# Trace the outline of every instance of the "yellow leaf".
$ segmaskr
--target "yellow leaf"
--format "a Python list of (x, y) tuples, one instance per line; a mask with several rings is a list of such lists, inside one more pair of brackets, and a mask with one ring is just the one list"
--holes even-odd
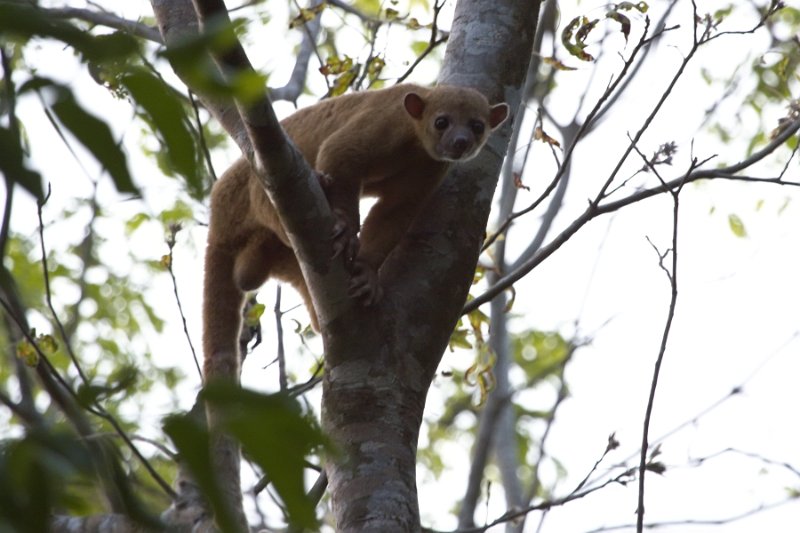
[(26, 340), (22, 340), (17, 345), (17, 357), (21, 359), (27, 366), (34, 367), (38, 365), (39, 360), (39, 356), (34, 346)]
[(729, 226), (734, 235), (740, 238), (744, 238), (747, 237), (747, 233), (744, 224), (740, 218), (734, 214), (730, 214), (728, 217)]
[(554, 57), (543, 57), (542, 60), (544, 63), (558, 70), (565, 71), (571, 71), (578, 70), (574, 67), (570, 67), (566, 65), (560, 60)]
[(543, 141), (552, 146), (560, 147), (560, 143), (555, 139), (546, 134), (541, 127), (536, 127), (534, 134), (534, 139)]
[(245, 316), (245, 322), (248, 327), (252, 327), (257, 326), (266, 308), (264, 304), (260, 303), (256, 303), (249, 308)]
[(54, 337), (48, 334), (39, 335), (37, 339), (37, 343), (42, 352), (46, 355), (51, 355), (55, 353), (58, 349), (58, 344)]
[(301, 8), (299, 14), (290, 22), (289, 27), (291, 29), (301, 26), (314, 19), (326, 6), (326, 2), (321, 2), (320, 4), (314, 7), (306, 9), (307, 8)]

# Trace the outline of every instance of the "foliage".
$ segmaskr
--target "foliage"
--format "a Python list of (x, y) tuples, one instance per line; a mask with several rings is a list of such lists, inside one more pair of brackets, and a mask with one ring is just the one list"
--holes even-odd
[[(285, 395), (266, 395), (218, 383), (207, 386), (201, 395), (202, 400), (217, 405), (225, 414), (225, 429), (241, 443), (245, 454), (261, 467), (261, 473), (271, 482), (286, 508), (287, 519), (290, 523), (304, 527), (317, 527), (313, 503), (305, 494), (303, 475), (306, 456), (315, 450), (319, 452), (325, 442), (320, 431), (303, 413), (298, 403)], [(234, 526), (226, 512), (215, 478), (209, 444), (209, 435), (204, 422), (200, 422), (197, 416), (187, 414), (169, 417), (165, 422), (164, 430), (175, 445), (180, 456), (208, 498), (220, 521), (223, 530), (234, 531)]]
[(92, 461), (87, 448), (63, 427), (44, 430), (29, 431), (24, 438), (4, 440), (0, 453), (0, 528), (9, 531), (23, 531), (38, 532), (48, 530), (49, 516), (53, 509), (62, 509), (68, 512), (79, 513), (97, 512), (102, 509), (91, 505), (93, 498), (89, 488), (92, 475)]

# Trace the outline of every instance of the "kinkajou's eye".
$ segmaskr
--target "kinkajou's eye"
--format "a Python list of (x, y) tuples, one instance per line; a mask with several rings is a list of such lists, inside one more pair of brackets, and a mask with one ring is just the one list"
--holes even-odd
[(485, 130), (485, 125), (482, 121), (474, 120), (469, 123), (472, 132), (477, 136), (482, 136)]
[(434, 124), (435, 128), (440, 131), (445, 129), (449, 126), (449, 122), (450, 123), (448, 118), (444, 116), (440, 116), (435, 119)]

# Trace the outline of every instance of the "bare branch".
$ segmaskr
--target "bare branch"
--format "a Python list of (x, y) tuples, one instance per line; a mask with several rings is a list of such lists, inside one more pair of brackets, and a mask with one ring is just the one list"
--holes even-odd
[[(758, 506), (727, 517), (712, 519), (681, 519), (665, 521), (647, 523), (642, 526), (646, 529), (653, 529), (664, 528), (672, 526), (715, 526), (724, 525), (739, 521), (757, 514), (768, 511), (789, 503), (796, 503), (796, 498), (789, 497), (785, 499), (770, 503), (762, 504)], [(613, 531), (635, 529), (637, 525), (629, 524), (608, 526), (593, 529), (585, 533), (603, 533)]]
[[(322, 61), (317, 50), (316, 41), (321, 29), (321, 13), (318, 13), (313, 19), (302, 25), (303, 37), (295, 60), (295, 64), (289, 79), (284, 86), (270, 89), (269, 94), (272, 101), (285, 100), (295, 103), (297, 99), (304, 89), (311, 55), (316, 53), (321, 65)], [(325, 0), (311, 0), (308, 8), (313, 10)]]
[[(720, 178), (736, 181), (746, 181), (794, 186), (800, 186), (800, 182), (786, 181), (783, 177), (754, 179), (736, 175), (772, 153), (800, 129), (800, 116), (787, 124), (782, 130), (767, 146), (738, 163), (722, 168), (692, 171), (689, 175), (672, 180), (653, 188), (638, 191), (620, 200), (602, 203), (602, 200), (608, 197), (607, 191), (625, 160), (664, 102), (668, 92), (674, 85), (692, 55), (691, 51), (681, 64), (668, 89), (632, 140), (624, 154), (596, 197), (583, 214), (578, 217), (545, 247), (541, 248), (537, 254), (515, 268), (482, 294), (467, 303), (462, 310), (465, 314), (491, 300), (494, 296), (520, 279), (557, 249), (589, 221), (600, 215), (612, 212), (631, 204), (656, 195), (676, 189), (682, 184), (702, 179)], [(540, 198), (529, 207), (513, 215), (506, 221), (507, 225), (514, 218), (530, 211), (540, 204), (555, 187), (560, 177), (560, 171)], [(503, 225), (493, 237), (505, 230)], [(696, 41), (691, 50), (696, 50), (699, 45)]]
[[(757, 24), (748, 30), (736, 30), (724, 31), (710, 36), (711, 24), (710, 17), (703, 19), (696, 17), (698, 24), (705, 22), (707, 24), (706, 29), (703, 35), (702, 42), (706, 43), (723, 36), (732, 35), (742, 35), (751, 34), (765, 25), (769, 18), (782, 9), (786, 7), (783, 1), (779, 0), (770, 0), (770, 4), (764, 11), (761, 18)], [(696, 8), (694, 13), (697, 14)]]
[[(44, 235), (44, 226), (42, 216), (42, 209), (50, 193), (49, 192), (43, 201), (38, 203), (37, 209), (41, 250), (41, 259), (44, 281), (46, 303), (53, 319), (58, 329), (67, 352), (81, 380), (85, 386), (90, 386), (91, 383), (84, 371), (70, 343), (63, 324), (58, 315), (53, 305)], [(144, 456), (115, 418), (102, 406), (95, 402), (92, 408), (86, 408), (91, 412), (109, 422), (150, 475), (167, 495), (171, 497), (175, 495), (171, 488)], [(55, 368), (50, 367), (52, 372), (57, 375)]]
[(280, 308), (281, 304), (282, 287), (279, 284), (276, 290), (276, 295), (274, 307), (274, 312), (276, 324), (277, 359), (279, 370), (279, 390), (284, 391), (288, 390), (288, 381), (286, 369), (285, 353), (282, 318), (283, 314)]
[(615, 80), (609, 86), (597, 102), (577, 132), (574, 139), (565, 152), (564, 161), (553, 179), (538, 198), (529, 206), (509, 216), (500, 226), (497, 231), (484, 242), (483, 249), (487, 249), (506, 229), (513, 220), (535, 209), (553, 192), (564, 174), (568, 162), (571, 158), (578, 143), (585, 135), (597, 115), (601, 110), (606, 102), (614, 93), (625, 78), (637, 55), (648, 42), (646, 38), (650, 20), (646, 18), (646, 25), (645, 30), (639, 42), (632, 52), (630, 57), (624, 64), (622, 70)]
[(410, 75), (419, 63), (433, 51), (439, 45), (447, 41), (448, 36), (445, 32), (442, 36), (439, 36), (438, 17), (441, 10), (444, 5), (444, 1), (436, 0), (433, 7), (433, 19), (431, 25), (431, 35), (427, 46), (403, 74), (397, 79), (397, 83), (400, 83)]
[[(483, 533), (500, 524), (509, 522), (515, 520), (535, 511), (543, 511), (562, 506), (569, 502), (581, 499), (610, 485), (615, 484), (620, 484), (625, 485), (634, 478), (635, 472), (632, 468), (618, 475), (608, 479), (602, 484), (595, 487), (572, 493), (565, 497), (546, 500), (535, 505), (529, 506), (523, 509), (509, 511), (500, 517), (490, 522), (483, 526), (471, 528), (462, 528), (452, 531), (452, 533)], [(446, 533), (440, 531), (423, 528), (424, 533)]]
[(162, 37), (157, 28), (152, 27), (140, 22), (128, 20), (111, 13), (79, 8), (50, 8), (36, 7), (44, 12), (56, 18), (67, 19), (76, 19), (93, 24), (120, 30), (156, 43), (163, 43)]
[[(667, 344), (669, 337), (677, 303), (678, 291), (677, 261), (678, 255), (679, 193), (684, 184), (682, 183), (675, 189), (670, 191), (673, 201), (672, 236), (672, 246), (670, 252), (671, 264), (668, 268), (664, 264), (665, 253), (659, 256), (659, 265), (666, 272), (670, 285), (670, 301), (665, 325), (661, 340), (660, 348), (655, 362), (642, 431), (642, 440), (639, 467), (639, 483), (637, 513), (637, 533), (642, 533), (644, 521), (645, 510), (644, 505), (645, 481), (648, 463), (647, 458), (649, 450), (649, 432), (656, 391)], [(689, 176), (694, 168), (698, 161), (694, 160), (685, 176)], [(648, 164), (654, 172), (656, 167), (648, 160)], [(658, 175), (660, 181), (664, 183)]]
[(173, 254), (177, 233), (182, 229), (180, 224), (170, 224), (166, 242), (169, 251), (167, 257), (161, 263), (165, 263), (172, 282), (173, 292), (183, 327), (184, 335), (188, 343), (198, 374), (201, 384), (203, 380), (203, 377), (196, 351), (189, 333), (185, 315), (178, 290), (176, 277), (173, 269), (174, 254)]
[[(4, 100), (6, 103), (6, 113), (8, 116), (8, 129), (13, 139), (19, 139), (19, 123), (16, 114), (16, 96), (15, 89), (12, 78), (12, 67), (5, 46), (0, 46), (0, 60), (2, 64), (3, 72), (3, 83), (5, 90)], [(5, 254), (10, 230), (10, 221), (14, 191), (14, 183), (8, 174), (4, 172), (4, 182), (6, 193), (6, 199), (4, 205), (4, 212), (0, 229), (0, 258), (5, 258)]]

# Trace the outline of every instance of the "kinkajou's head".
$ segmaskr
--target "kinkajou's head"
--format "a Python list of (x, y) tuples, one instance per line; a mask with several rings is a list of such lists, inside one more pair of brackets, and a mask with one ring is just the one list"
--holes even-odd
[(428, 154), (435, 160), (456, 162), (465, 161), (475, 156), (480, 150), (491, 132), (501, 125), (508, 118), (509, 106), (505, 103), (491, 105), (481, 93), (473, 89), (450, 86), (436, 86), (423, 96), (411, 91), (404, 96), (404, 108), (414, 120), (419, 137)]

